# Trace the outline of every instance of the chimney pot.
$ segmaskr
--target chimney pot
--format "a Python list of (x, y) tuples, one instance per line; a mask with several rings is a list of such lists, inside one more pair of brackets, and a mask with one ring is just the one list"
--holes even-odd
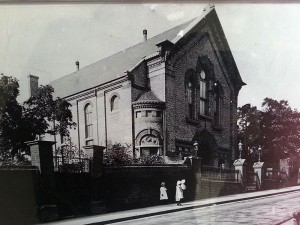
[(144, 42), (148, 41), (147, 40), (147, 30), (145, 28), (143, 31)]
[(79, 61), (77, 61), (75, 62), (77, 70), (78, 72), (79, 70)]

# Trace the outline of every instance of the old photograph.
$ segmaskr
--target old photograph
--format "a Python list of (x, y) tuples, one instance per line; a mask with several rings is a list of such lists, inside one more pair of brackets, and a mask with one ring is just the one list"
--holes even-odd
[(159, 224), (228, 225), (238, 224), (281, 225), (300, 225), (300, 113), (299, 86), (300, 80), (298, 65), (300, 61), (300, 4), (218, 2), (168, 3), (119, 3), (115, 4), (93, 3), (65, 3), (56, 4), (0, 4), (0, 225), (40, 224), (59, 225), (102, 224), (155, 225)]

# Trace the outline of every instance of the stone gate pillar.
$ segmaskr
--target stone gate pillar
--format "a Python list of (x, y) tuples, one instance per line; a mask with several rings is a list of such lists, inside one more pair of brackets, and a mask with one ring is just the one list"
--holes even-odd
[(92, 176), (96, 177), (100, 177), (103, 173), (103, 151), (105, 148), (104, 146), (90, 145), (83, 147), (87, 156), (91, 161), (90, 166), (90, 172)]
[(263, 181), (262, 181), (264, 174), (264, 162), (257, 162), (253, 164), (254, 173), (257, 173), (259, 178), (260, 184), (261, 186)]
[(30, 147), (31, 158), (31, 162), (32, 166), (36, 166), (40, 169), (39, 170), (42, 175), (53, 175), (54, 171), (53, 155), (53, 151), (52, 147), (55, 142), (51, 141), (44, 141), (36, 140), (34, 141), (30, 141), (25, 143)]
[(25, 143), (30, 147), (31, 158), (31, 162), (32, 166), (35, 166), (39, 168), (40, 174), (39, 185), (39, 189), (37, 194), (39, 197), (39, 208), (38, 212), (39, 218), (42, 222), (47, 222), (54, 221), (58, 219), (58, 211), (55, 200), (54, 195), (55, 197), (55, 179), (54, 168), (53, 155), (53, 151), (52, 147), (55, 142), (51, 141), (44, 141), (36, 140), (34, 141), (30, 141)]
[(242, 181), (243, 177), (245, 177), (246, 171), (246, 164), (245, 159), (244, 159), (238, 158), (240, 159), (235, 160), (233, 164), (235, 168), (235, 170), (238, 170), (239, 172), (237, 179), (238, 181)]

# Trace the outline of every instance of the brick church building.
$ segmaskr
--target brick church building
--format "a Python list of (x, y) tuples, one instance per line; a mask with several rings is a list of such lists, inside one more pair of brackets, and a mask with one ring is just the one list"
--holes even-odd
[[(77, 61), (78, 70), (71, 74), (55, 80), (50, 83), (54, 88), (55, 95), (68, 100), (72, 105), (73, 121), (77, 123), (77, 129), (70, 132), (72, 141), (80, 148), (87, 145), (96, 145), (105, 146), (109, 143), (126, 143), (131, 145), (135, 156), (140, 158), (144, 155), (157, 154), (170, 156), (195, 154), (193, 144), (198, 143), (198, 156), (202, 158), (202, 163), (209, 166), (231, 165), (234, 158), (237, 144), (236, 116), (238, 93), (244, 84), (239, 73), (214, 7), (209, 5), (199, 17), (184, 23), (147, 40), (147, 30), (143, 31), (145, 41), (125, 50), (80, 69)], [(55, 139), (58, 147), (63, 141), (58, 135)]]

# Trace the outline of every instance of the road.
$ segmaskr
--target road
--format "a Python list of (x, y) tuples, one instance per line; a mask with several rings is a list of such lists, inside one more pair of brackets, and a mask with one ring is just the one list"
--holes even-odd
[(165, 214), (127, 221), (115, 223), (113, 224), (126, 225), (139, 225), (143, 224), (148, 225), (166, 224), (183, 225), (224, 225), (242, 224), (261, 225), (273, 225), (284, 220), (285, 219), (290, 217), (296, 211), (300, 211), (300, 191), (288, 193), (267, 197), (260, 198), (217, 205), (172, 213)]

